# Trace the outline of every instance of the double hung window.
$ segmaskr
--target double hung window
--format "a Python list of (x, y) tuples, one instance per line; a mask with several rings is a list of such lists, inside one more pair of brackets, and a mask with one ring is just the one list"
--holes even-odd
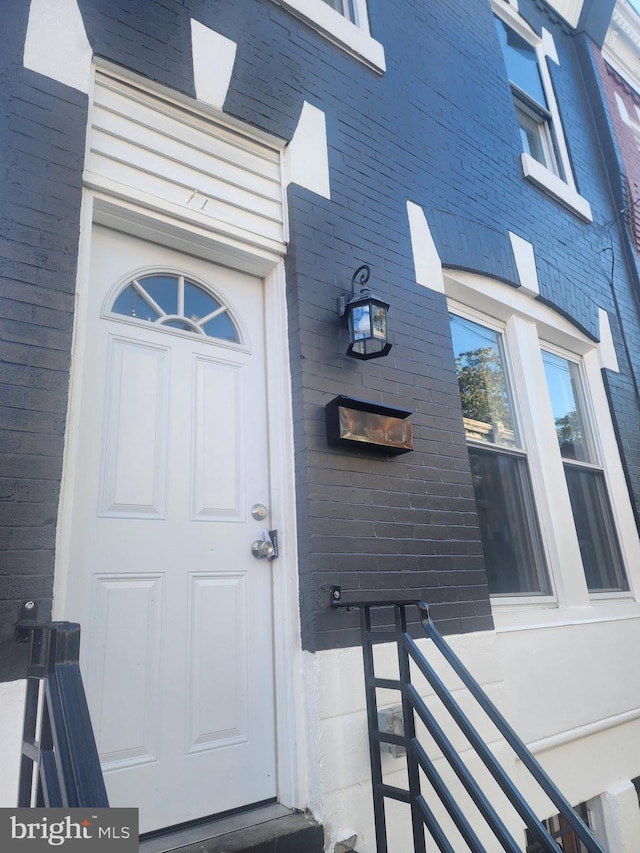
[(594, 438), (588, 418), (583, 385), (578, 364), (550, 351), (543, 351), (542, 356), (554, 417), (554, 422), (562, 459), (587, 585), (590, 592), (604, 592), (619, 591), (627, 588), (619, 546), (607, 493), (604, 472), (598, 462)]
[(585, 221), (593, 221), (590, 205), (577, 191), (548, 65), (549, 59), (559, 65), (559, 60), (552, 35), (543, 29), (541, 35), (536, 34), (508, 0), (491, 0), (499, 42), (508, 78), (521, 145), (521, 164), (523, 177), (553, 197)]
[(598, 352), (589, 340), (550, 309), (503, 285), (468, 274), (457, 273), (447, 277), (452, 342), (474, 493), (490, 594), (496, 603), (587, 604), (590, 599), (628, 598), (629, 583), (624, 565), (639, 556), (638, 540), (601, 378)]
[(451, 315), (451, 328), (466, 436), (489, 587), (493, 595), (546, 594), (550, 591), (530, 481), (527, 457), (517, 425), (501, 334), (497, 331), (460, 316)]
[(496, 17), (495, 21), (511, 87), (515, 110), (519, 126), (523, 151), (559, 177), (564, 177), (559, 161), (552, 118), (540, 71), (536, 49), (500, 19)]

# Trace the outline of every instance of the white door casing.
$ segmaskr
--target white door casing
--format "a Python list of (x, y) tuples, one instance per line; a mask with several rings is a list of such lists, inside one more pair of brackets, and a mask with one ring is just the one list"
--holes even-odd
[[(68, 533), (64, 617), (82, 624), (82, 666), (111, 804), (140, 806), (142, 832), (276, 796), (271, 593), (272, 564), (251, 557), (250, 545), (273, 520), (257, 521), (249, 514), (252, 504), (270, 502), (262, 281), (161, 246), (96, 226), (93, 233), (83, 344), (79, 420)], [(107, 312), (120, 286), (151, 271), (181, 275), (211, 288), (239, 328), (240, 344), (222, 341)]]

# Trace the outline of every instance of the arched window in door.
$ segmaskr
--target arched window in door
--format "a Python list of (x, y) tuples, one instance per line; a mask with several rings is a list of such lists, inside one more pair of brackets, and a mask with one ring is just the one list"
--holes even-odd
[(229, 314), (228, 309), (206, 289), (181, 275), (162, 273), (147, 275), (132, 279), (117, 295), (111, 307), (112, 313), (134, 319), (143, 323), (149, 323), (235, 343), (240, 343), (240, 337), (236, 326)]

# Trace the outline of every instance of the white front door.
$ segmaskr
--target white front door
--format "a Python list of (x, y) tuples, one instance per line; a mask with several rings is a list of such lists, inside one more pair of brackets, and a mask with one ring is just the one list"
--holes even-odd
[(76, 459), (66, 462), (74, 471), (65, 618), (82, 624), (82, 669), (111, 806), (139, 806), (142, 832), (276, 797), (271, 585), (272, 562), (253, 558), (250, 545), (275, 521), (254, 518), (250, 509), (257, 503), (269, 508), (268, 452), (262, 280), (98, 226), (94, 227), (86, 315), (75, 356), (81, 387)]

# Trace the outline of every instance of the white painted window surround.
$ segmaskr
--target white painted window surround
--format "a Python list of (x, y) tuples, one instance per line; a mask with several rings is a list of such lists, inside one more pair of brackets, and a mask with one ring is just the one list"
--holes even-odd
[(523, 175), (526, 179), (550, 195), (583, 220), (588, 222), (592, 221), (591, 209), (588, 201), (580, 195), (576, 187), (558, 108), (547, 64), (548, 58), (558, 64), (559, 62), (553, 38), (548, 31), (543, 30), (542, 36), (538, 36), (518, 13), (517, 7), (505, 0), (491, 0), (493, 10), (498, 17), (534, 48), (538, 59), (538, 66), (550, 116), (550, 123), (553, 130), (556, 152), (560, 164), (563, 177), (559, 176), (524, 151), (521, 156), (521, 164)]
[[(638, 614), (639, 606), (636, 599), (640, 586), (640, 542), (634, 521), (601, 374), (601, 348), (554, 311), (521, 291), (482, 276), (444, 270), (446, 292), (452, 312), (502, 331), (507, 353), (507, 365), (512, 381), (518, 422), (521, 426), (523, 445), (528, 455), (532, 486), (554, 595), (492, 598), (494, 619), (498, 628), (601, 618), (620, 618)], [(541, 348), (554, 350), (579, 365), (588, 400), (588, 414), (594, 429), (598, 462), (602, 465), (630, 590), (626, 592), (589, 594), (585, 579), (543, 365)]]
[(370, 35), (366, 0), (353, 0), (355, 22), (351, 21), (323, 0), (272, 0), (287, 9), (315, 29), (322, 35), (380, 73), (384, 73), (386, 68), (383, 46)]

